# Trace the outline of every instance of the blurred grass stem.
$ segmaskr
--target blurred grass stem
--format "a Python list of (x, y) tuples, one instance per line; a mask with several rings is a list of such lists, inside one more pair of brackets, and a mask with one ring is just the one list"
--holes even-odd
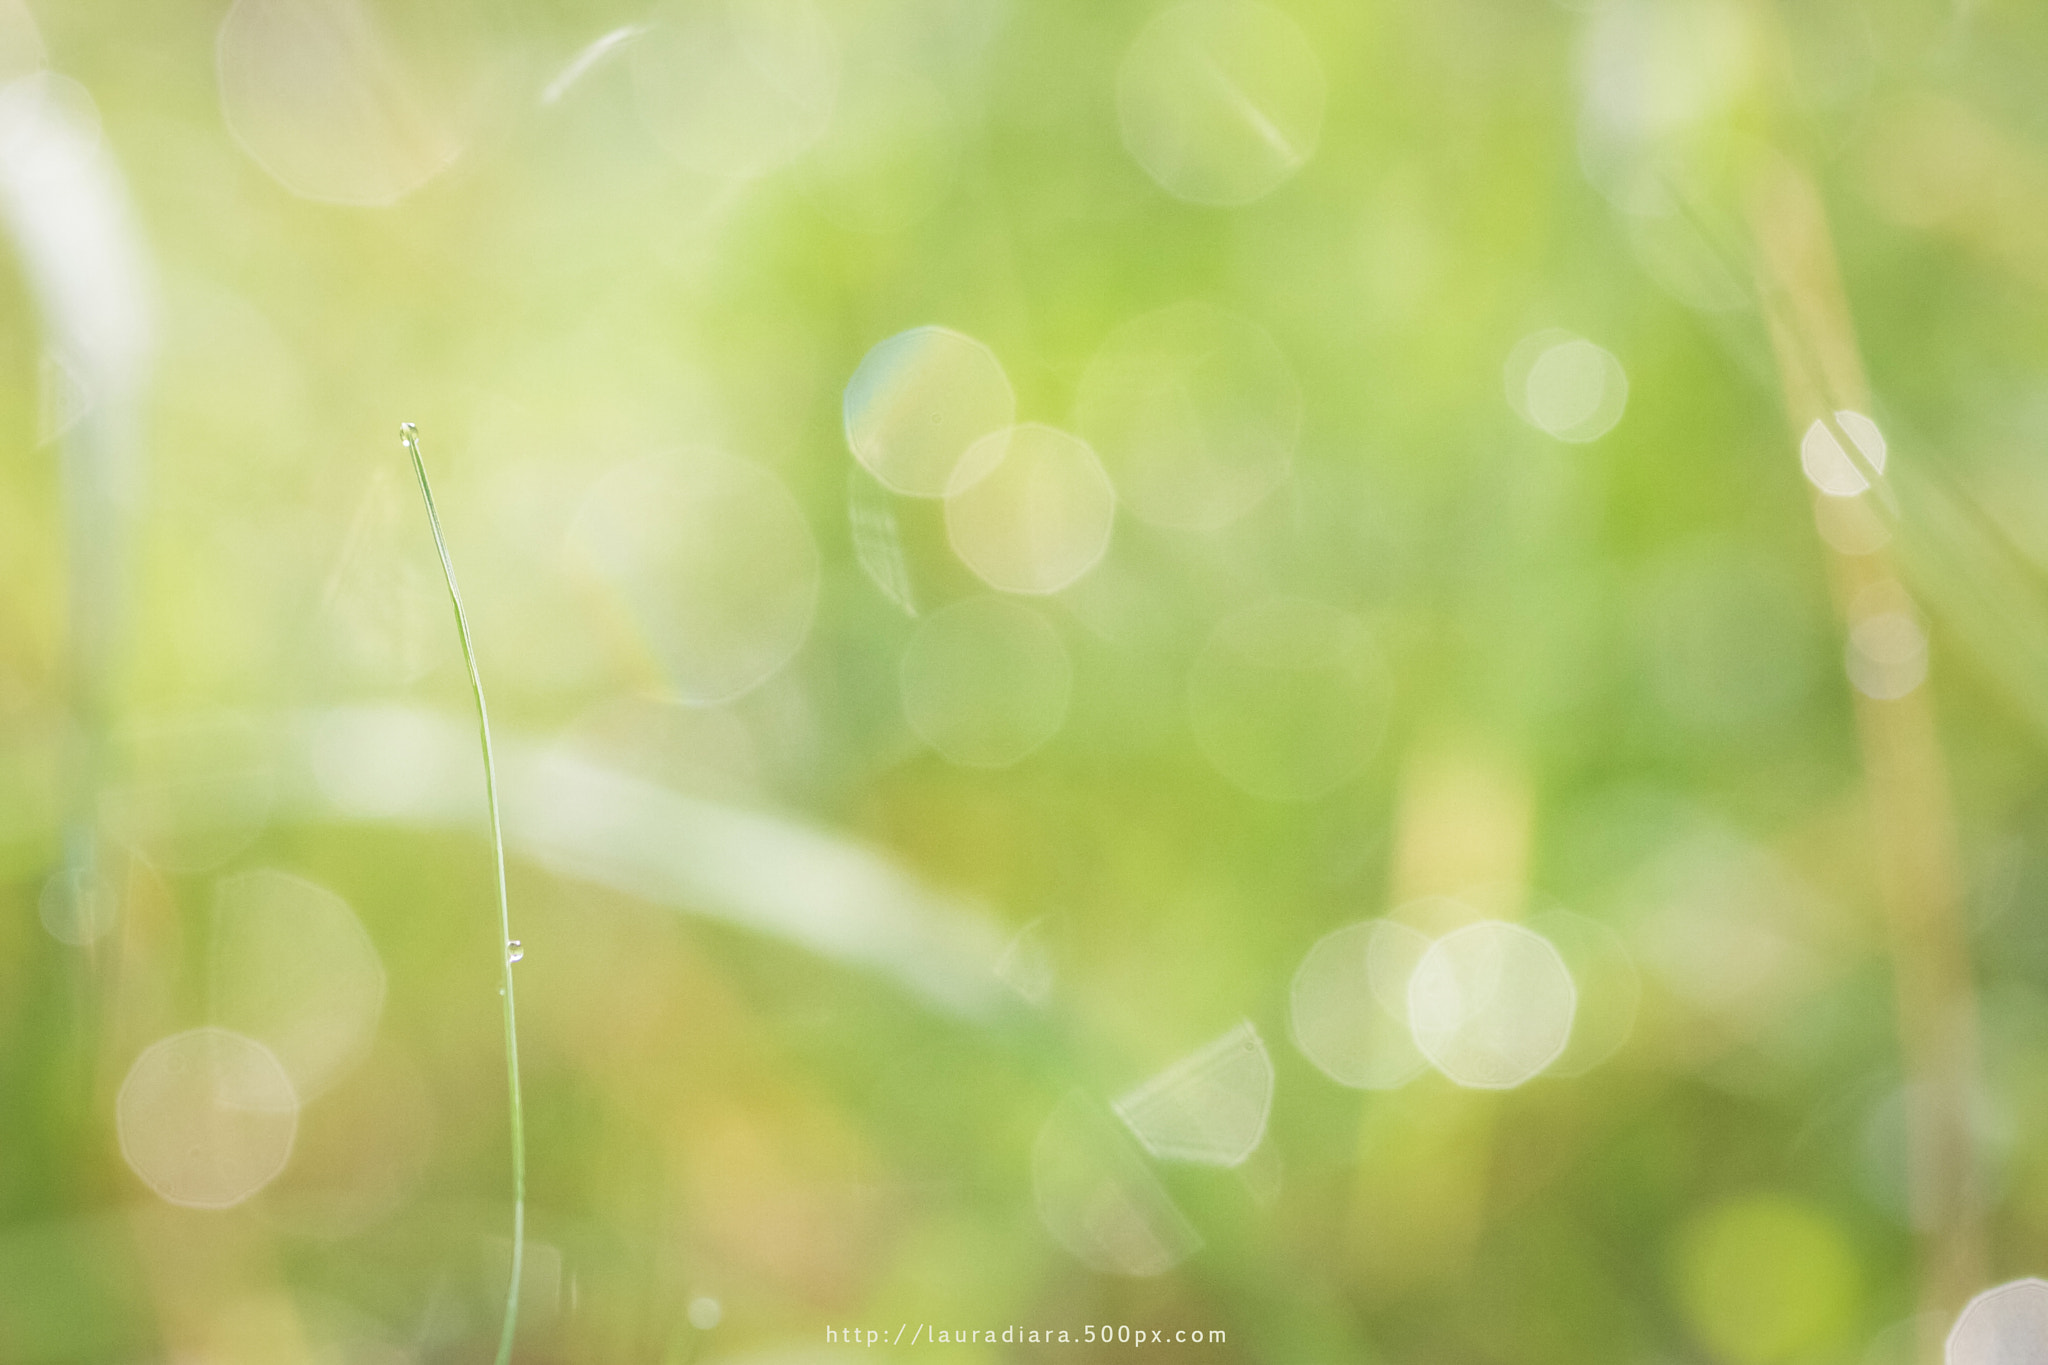
[(403, 423), (400, 437), (411, 459), (443, 570), (476, 706), (485, 775), (501, 930), (499, 955), (503, 977), (501, 992), (509, 1095), (514, 1221), (509, 1289), (496, 1362), (507, 1365), (515, 1338), (523, 1267), (525, 1183), (525, 1150), (518, 1056), (511, 930), (502, 827), (488, 713), (466, 614), (421, 453), (415, 424)]
[[(1972, 1125), (1978, 1086), (1975, 1002), (1946, 769), (1929, 684), (1923, 683), (1900, 697), (1879, 699), (1855, 689), (1852, 696), (1868, 796), (1877, 890), (1885, 915), (1906, 1091), (1909, 1196), (1919, 1231), (1920, 1306), (1926, 1322), (1945, 1324), (1981, 1284), (1987, 1261)], [(1783, 159), (1767, 165), (1751, 188), (1760, 298), (1775, 353), (1793, 442), (1817, 419), (1829, 424), (1836, 409), (1869, 410), (1868, 392), (1820, 195), (1802, 169)], [(1845, 619), (1856, 597), (1868, 588), (1897, 584), (1887, 553), (1851, 554), (1829, 549), (1827, 555), (1834, 592)], [(1938, 1333), (1930, 1331), (1920, 1345), (1921, 1360), (1940, 1359)], [(1874, 469), (1868, 472), (1875, 490), (1888, 491)], [(1836, 432), (1845, 452), (1853, 445)]]

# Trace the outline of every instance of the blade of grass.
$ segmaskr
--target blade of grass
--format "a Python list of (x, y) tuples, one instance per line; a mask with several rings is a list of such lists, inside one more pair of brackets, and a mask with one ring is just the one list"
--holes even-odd
[(508, 1365), (515, 1336), (523, 1265), (525, 1182), (525, 1154), (517, 1040), (513, 968), (515, 941), (511, 936), (502, 826), (488, 712), (466, 614), (419, 446), (417, 427), (409, 422), (401, 425), (401, 438), (415, 471), (452, 605), (477, 712), (486, 785), (500, 919), (503, 1015), (509, 1096), (514, 1220), (510, 1279), (496, 1365)]

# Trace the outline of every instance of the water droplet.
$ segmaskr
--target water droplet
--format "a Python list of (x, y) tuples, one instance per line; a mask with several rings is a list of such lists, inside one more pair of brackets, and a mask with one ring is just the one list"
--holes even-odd
[(692, 1326), (701, 1331), (708, 1331), (716, 1327), (722, 1319), (722, 1306), (717, 1299), (707, 1296), (699, 1296), (688, 1305), (687, 1314)]
[(517, 963), (523, 959), (524, 951), (521, 941), (517, 940), (509, 940), (507, 946), (507, 957), (510, 962)]

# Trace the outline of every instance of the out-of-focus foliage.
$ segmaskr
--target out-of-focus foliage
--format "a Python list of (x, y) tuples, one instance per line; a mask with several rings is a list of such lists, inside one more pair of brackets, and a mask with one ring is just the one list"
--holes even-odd
[[(1102, 1345), (840, 1346), (826, 1329), (1222, 1329), (1207, 1360), (1924, 1362), (1969, 1293), (2048, 1268), (2048, 934), (2048, 670), (2048, 10), (2016, 0), (1273, 0), (515, 0), (0, 0), (0, 1048), (0, 1361), (449, 1362), (486, 1357), (510, 1261), (498, 944), (466, 678), (396, 428), (419, 423), (500, 729), (531, 1161), (521, 1361), (1121, 1357)], [(1957, 1336), (1971, 1365), (2023, 1309), (2010, 1291)], [(1787, 286), (1772, 260), (1833, 261)]]

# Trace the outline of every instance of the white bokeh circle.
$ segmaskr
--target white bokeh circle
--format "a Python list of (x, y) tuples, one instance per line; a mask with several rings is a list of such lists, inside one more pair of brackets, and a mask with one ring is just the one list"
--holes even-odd
[(1275, 489), (1289, 473), (1303, 418), (1300, 382), (1272, 337), (1257, 324), (1200, 302), (1184, 302), (1140, 316), (1113, 331), (1087, 367), (1075, 401), (1075, 426), (1100, 454), (1123, 501), (1140, 518), (1160, 525), (1207, 530), (1233, 522)]
[(1420, 959), (1409, 981), (1409, 1016), (1417, 1046), (1432, 1065), (1457, 1084), (1471, 1088), (1504, 1089), (1519, 1086), (1539, 1074), (1563, 1053), (1570, 1039), (1577, 991), (1562, 957), (1546, 938), (1524, 926), (1500, 920), (1480, 920), (1441, 936)]
[(1119, 65), (1116, 99), (1124, 145), (1147, 174), (1171, 195), (1198, 204), (1227, 207), (1251, 204), (1291, 178), (1312, 157), (1320, 134), (1326, 95), (1324, 74), (1309, 41), (1295, 22), (1275, 8), (1246, 0), (1190, 0), (1160, 12), (1139, 32)]
[(268, 1047), (225, 1028), (205, 1027), (170, 1035), (145, 1049), (131, 1066), (116, 1098), (116, 1124), (122, 1155), (134, 1173), (167, 1202), (197, 1208), (230, 1208), (254, 1195), (285, 1169), (296, 1135), (299, 1101), (285, 1068)]

